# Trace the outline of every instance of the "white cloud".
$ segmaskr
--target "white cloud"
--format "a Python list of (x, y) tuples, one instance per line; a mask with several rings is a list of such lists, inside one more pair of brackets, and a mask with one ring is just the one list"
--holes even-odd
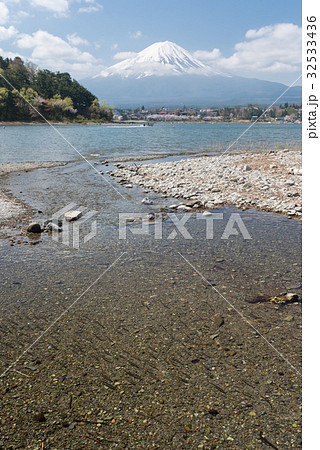
[(137, 39), (141, 37), (142, 37), (142, 32), (139, 30), (135, 31), (137, 32), (131, 33), (130, 32), (130, 36), (135, 39)]
[(203, 60), (207, 62), (211, 62), (216, 60), (222, 56), (221, 52), (219, 49), (215, 48), (211, 51), (207, 51), (199, 50), (195, 52), (194, 53), (193, 55), (198, 59)]
[(128, 51), (129, 52), (120, 52), (116, 53), (113, 57), (113, 59), (118, 60), (123, 60), (135, 57), (137, 54), (136, 52), (132, 52)]
[(35, 7), (39, 7), (39, 6), (59, 14), (63, 15), (67, 13), (69, 8), (69, 0), (30, 0), (31, 5)]
[(71, 59), (79, 61), (94, 62), (95, 58), (88, 52), (82, 52), (77, 48), (71, 45), (59, 37), (42, 30), (39, 30), (31, 35), (25, 34), (19, 36), (17, 42), (18, 48), (28, 49), (26, 48), (33, 49), (31, 57), (38, 60), (51, 58), (50, 59), (58, 58), (63, 59)]
[(10, 28), (6, 28), (2, 26), (0, 26), (0, 41), (7, 40), (14, 36), (18, 33), (18, 30), (13, 26), (8, 27)]
[(4, 2), (0, 2), (0, 24), (4, 24), (8, 21), (9, 17), (9, 10), (7, 6), (6, 6)]
[(299, 73), (301, 70), (301, 52), (302, 40), (301, 35), (302, 31), (300, 27), (291, 23), (282, 23), (263, 27), (257, 30), (252, 29), (247, 31), (245, 36), (246, 40), (236, 44), (234, 48), (234, 53), (229, 57), (224, 57), (218, 48), (208, 52), (199, 50), (193, 54), (216, 69), (243, 76), (264, 78), (274, 81), (280, 80), (282, 74), (283, 79), (293, 73)]
[(28, 59), (22, 55), (16, 52), (10, 52), (6, 51), (1, 48), (0, 49), (0, 55), (4, 58), (9, 58), (13, 59), (18, 56), (19, 57), (25, 61)]
[(67, 35), (67, 39), (70, 44), (73, 45), (77, 46), (78, 45), (84, 45), (88, 46), (90, 45), (89, 41), (77, 35), (77, 33), (74, 33), (70, 35)]
[[(78, 12), (82, 13), (86, 13), (97, 12), (102, 9), (103, 9), (103, 5), (100, 4), (94, 0), (82, 0), (89, 6), (84, 6), (79, 8)], [(79, 0), (80, 2), (82, 1), (80, 0)]]
[(25, 19), (23, 18), (31, 17), (31, 14), (25, 11), (21, 10), (17, 12), (17, 16), (20, 18)]
[(83, 52), (74, 46), (59, 37), (42, 30), (41, 29), (31, 35), (25, 34), (18, 35), (17, 44), (20, 49), (30, 49), (31, 53), (29, 59), (41, 67), (50, 69), (54, 71), (68, 71), (77, 77), (83, 77), (96, 72), (99, 68), (96, 58), (88, 52)]

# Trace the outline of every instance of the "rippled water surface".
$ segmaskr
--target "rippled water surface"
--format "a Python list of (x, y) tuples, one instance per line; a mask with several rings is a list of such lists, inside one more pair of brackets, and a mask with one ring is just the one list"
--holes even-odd
[(300, 146), (301, 138), (301, 124), (255, 124), (247, 131), (250, 124), (156, 124), (152, 127), (145, 127), (141, 125), (92, 125), (70, 126), (56, 126), (55, 129), (49, 126), (7, 126), (0, 129), (0, 162), (35, 161), (59, 160), (67, 161), (80, 159), (79, 152), (86, 157), (95, 158), (101, 156), (111, 157), (156, 154), (180, 154), (184, 152), (208, 152), (218, 150), (225, 150), (245, 132), (233, 148), (257, 149), (292, 146)]

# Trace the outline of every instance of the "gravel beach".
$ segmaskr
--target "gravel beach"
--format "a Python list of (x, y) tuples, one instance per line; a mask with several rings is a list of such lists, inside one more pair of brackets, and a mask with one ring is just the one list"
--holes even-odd
[(192, 207), (192, 202), (198, 206), (210, 209), (224, 205), (230, 205), (244, 208), (250, 207), (297, 217), (302, 217), (301, 191), (302, 187), (302, 151), (286, 150), (255, 153), (227, 154), (218, 157), (209, 157), (191, 158), (177, 161), (143, 165), (118, 165), (118, 170), (111, 172), (112, 175), (118, 178), (120, 183), (131, 183), (171, 197), (182, 198), (188, 200), (188, 205)]

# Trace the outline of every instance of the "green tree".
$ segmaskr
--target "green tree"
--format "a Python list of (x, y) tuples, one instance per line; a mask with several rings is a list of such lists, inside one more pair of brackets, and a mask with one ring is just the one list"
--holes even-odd
[(47, 108), (50, 116), (55, 120), (61, 120), (65, 117), (67, 117), (71, 118), (75, 115), (77, 111), (73, 108), (73, 103), (71, 98), (67, 97), (63, 99), (62, 100), (61, 95), (57, 94), (55, 94), (52, 99), (49, 99), (47, 103)]
[(16, 91), (12, 91), (13, 100), (15, 105), (16, 111), (17, 119), (26, 120), (37, 118), (39, 116), (36, 110), (38, 110), (40, 102), (40, 98), (37, 92), (30, 88), (25, 88), (20, 89), (19, 93)]
[(103, 101), (101, 105), (98, 100), (99, 99), (95, 99), (92, 103), (89, 109), (90, 113), (90, 118), (97, 121), (111, 121), (113, 118), (112, 108), (108, 105), (106, 101)]
[(8, 120), (9, 99), (9, 95), (10, 91), (6, 88), (2, 87), (0, 87), (0, 119), (1, 121), (5, 121)]

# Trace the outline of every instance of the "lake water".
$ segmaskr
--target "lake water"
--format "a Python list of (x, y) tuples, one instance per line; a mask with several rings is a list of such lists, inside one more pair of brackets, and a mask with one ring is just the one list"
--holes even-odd
[(49, 161), (69, 161), (81, 159), (80, 153), (87, 158), (94, 159), (100, 157), (139, 156), (154, 154), (179, 154), (187, 152), (213, 152), (224, 151), (240, 136), (245, 133), (231, 149), (252, 149), (296, 147), (301, 147), (301, 124), (255, 124), (248, 130), (250, 124), (229, 124), (155, 124), (152, 128), (140, 125), (102, 125), (56, 126), (55, 129), (49, 126), (7, 126), (0, 129), (0, 162)]
[[(71, 163), (54, 168), (15, 172), (0, 178), (0, 186), (33, 208), (32, 220), (43, 221), (72, 203), (81, 206), (94, 213), (92, 219), (79, 226), (80, 221), (64, 226), (64, 233), (29, 236), (18, 228), (11, 243), (7, 236), (12, 232), (4, 228), (0, 240), (0, 374), (15, 364), (0, 380), (2, 393), (0, 420), (4, 428), (1, 437), (6, 444), (21, 448), (21, 441), (33, 448), (149, 448), (216, 448), (245, 448), (237, 442), (248, 442), (247, 448), (262, 448), (259, 429), (281, 448), (300, 448), (300, 380), (293, 367), (301, 368), (301, 304), (254, 303), (257, 296), (277, 296), (282, 292), (296, 292), (301, 298), (301, 221), (271, 213), (225, 207), (214, 210), (223, 217), (215, 221), (213, 238), (206, 239), (206, 223), (192, 214), (185, 226), (193, 239), (185, 239), (179, 231), (171, 238), (176, 228), (170, 216), (164, 213), (162, 218), (163, 240), (155, 237), (155, 221), (149, 224), (148, 234), (141, 234), (142, 222), (128, 224), (127, 239), (121, 239), (119, 233), (119, 214), (149, 213), (162, 214), (174, 200), (151, 192), (152, 205), (141, 203), (146, 194), (138, 185), (129, 190), (107, 174), (108, 183), (52, 128), (44, 126), (8, 126), (0, 129), (0, 162), (63, 160)], [(95, 168), (104, 172), (115, 167), (101, 165), (101, 157), (136, 156), (170, 154), (177, 158), (188, 152), (223, 151), (248, 128), (247, 124), (157, 124), (153, 127), (121, 126), (60, 126), (56, 128), (82, 154), (96, 163)], [(236, 148), (259, 149), (301, 145), (301, 125), (256, 124), (242, 138)], [(233, 213), (239, 214), (252, 239), (245, 239), (240, 232), (226, 240), (221, 237)], [(39, 424), (31, 419), (39, 411), (45, 412), (46, 424)], [(80, 227), (80, 249), (72, 246)], [(179, 222), (185, 213), (176, 212)], [(95, 223), (95, 233), (87, 240)], [(87, 436), (95, 438), (88, 445)]]

